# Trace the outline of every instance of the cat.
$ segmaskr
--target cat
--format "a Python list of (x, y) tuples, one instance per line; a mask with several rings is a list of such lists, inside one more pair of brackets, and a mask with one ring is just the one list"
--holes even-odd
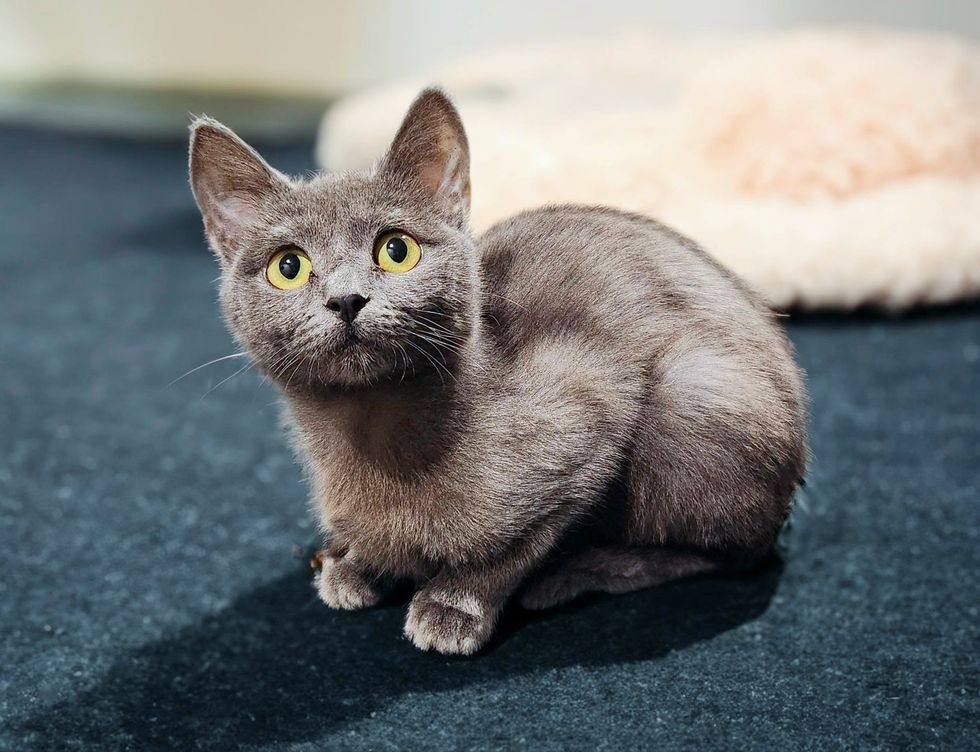
[(264, 374), (278, 385), (328, 543), (314, 584), (331, 608), (354, 609), (377, 605), (393, 585), (407, 580), (417, 588), (408, 607), (404, 633), (418, 648), (449, 654), (472, 654), (490, 641), (501, 610), (514, 594), (526, 609), (545, 609), (589, 592), (620, 593), (702, 573), (750, 567), (771, 552), (806, 469), (806, 390), (790, 344), (769, 309), (733, 275), (712, 261), (694, 242), (644, 216), (593, 206), (551, 206), (523, 212), (474, 239), (469, 232), (469, 147), (460, 117), (445, 93), (427, 88), (412, 104), (389, 150), (370, 173), (323, 174), (296, 180), (275, 170), (230, 130), (212, 119), (200, 118), (191, 126), (190, 179), (209, 243), (222, 265), (220, 300), (230, 329)]

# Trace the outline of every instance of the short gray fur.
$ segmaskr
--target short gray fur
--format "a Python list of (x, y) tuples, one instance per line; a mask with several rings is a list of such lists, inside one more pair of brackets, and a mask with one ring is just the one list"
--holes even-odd
[[(522, 213), (473, 240), (469, 230), (469, 150), (459, 115), (442, 92), (428, 89), (415, 101), (389, 151), (373, 171), (292, 179), (274, 170), (227, 128), (209, 119), (195, 121), (191, 143), (191, 180), (209, 240), (222, 265), (221, 300), (230, 328), (263, 372), (280, 387), (298, 453), (307, 466), (315, 507), (329, 540), (316, 586), (330, 607), (357, 608), (377, 604), (391, 585), (407, 579), (416, 586), (404, 632), (419, 648), (472, 654), (490, 639), (503, 606), (515, 592), (527, 608), (546, 608), (590, 591), (622, 592), (717, 569), (749, 567), (771, 551), (806, 465), (806, 391), (790, 345), (768, 307), (691, 241), (648, 218), (599, 207), (555, 206)], [(372, 250), (380, 235), (393, 228), (415, 237), (424, 251), (419, 266), (402, 274), (381, 271)], [(285, 292), (266, 280), (266, 265), (278, 248), (301, 247), (313, 263), (309, 285)], [(368, 300), (356, 318), (345, 322), (325, 301), (349, 294)]]

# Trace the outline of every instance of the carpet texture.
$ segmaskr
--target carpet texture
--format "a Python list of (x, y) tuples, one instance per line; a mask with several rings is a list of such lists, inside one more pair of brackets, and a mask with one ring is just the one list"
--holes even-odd
[[(475, 659), (453, 659), (417, 652), (400, 634), (404, 604), (358, 613), (331, 613), (315, 599), (306, 558), (316, 539), (298, 469), (279, 433), (274, 391), (233, 360), (170, 382), (198, 364), (235, 351), (215, 309), (215, 274), (185, 179), (185, 143), (102, 140), (6, 128), (0, 136), (0, 748), (15, 750), (291, 749), (965, 749), (976, 744), (978, 725), (980, 409), (980, 309), (963, 308), (902, 318), (793, 318), (788, 327), (811, 379), (813, 468), (785, 538), (782, 559), (751, 577), (702, 579), (619, 597), (596, 598), (534, 619), (516, 609), (507, 615), (503, 638)], [(274, 165), (295, 173), (311, 167), (309, 142), (285, 147), (259, 144)]]

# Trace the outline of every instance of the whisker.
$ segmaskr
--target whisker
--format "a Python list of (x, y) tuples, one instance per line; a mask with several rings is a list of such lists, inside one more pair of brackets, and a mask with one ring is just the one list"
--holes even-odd
[(284, 388), (288, 390), (292, 380), (295, 376), (297, 371), (301, 367), (303, 360), (303, 356), (301, 352), (300, 354), (296, 359), (294, 365), (293, 365), (288, 379)]
[(483, 290), (482, 293), (488, 295), (494, 296), (512, 304), (526, 311), (530, 310), (520, 303), (505, 296), (485, 290)]
[(394, 344), (401, 355), (402, 367), (402, 374), (398, 384), (403, 383), (406, 376), (409, 359), (407, 352), (401, 343), (395, 342)]
[(447, 333), (426, 327), (420, 322), (418, 328), (411, 334), (444, 346), (450, 349), (456, 350), (460, 349), (463, 343), (462, 338), (453, 336), (453, 333)]
[(455, 352), (461, 352), (463, 342), (455, 339), (451, 339), (444, 335), (432, 331), (423, 330), (412, 333), (416, 336)]
[(297, 354), (287, 350), (274, 361), (268, 369), (272, 378), (278, 380), (290, 365)]
[(462, 338), (464, 336), (462, 332), (442, 325), (437, 322), (427, 320), (423, 317), (411, 320), (417, 325), (424, 326), (431, 331), (438, 332), (454, 337)]
[(417, 376), (417, 373), (414, 360), (409, 357), (407, 351), (404, 346), (400, 345), (405, 356), (406, 362), (410, 363), (411, 367), (412, 367), (413, 379)]
[(418, 314), (423, 317), (431, 315), (446, 317), (450, 317), (454, 315), (447, 312), (433, 310), (431, 309), (427, 309), (423, 311)]
[(319, 359), (321, 353), (324, 348), (324, 343), (321, 342), (315, 347), (312, 355), (309, 359), (308, 374), (308, 381), (313, 382), (313, 370), (314, 366)]
[(444, 370), (449, 376), (455, 380), (451, 373), (442, 365), (426, 352), (424, 348), (409, 340), (405, 340), (405, 343), (417, 350), (433, 365), (440, 377), (441, 382), (445, 387), (445, 381), (442, 376)]
[(301, 361), (302, 357), (301, 353), (290, 353), (277, 368), (276, 377), (280, 381), (288, 370), (295, 368), (297, 364)]
[(230, 359), (241, 357), (247, 357), (249, 353), (243, 352), (239, 352), (214, 359), (193, 368), (175, 379), (168, 384), (168, 388), (184, 378), (208, 366)]
[(457, 330), (444, 326), (436, 322), (426, 320), (425, 318), (418, 318), (415, 323), (423, 325), (434, 331), (442, 332), (449, 335), (463, 337), (462, 333)]
[(286, 350), (278, 356), (268, 365), (267, 370), (270, 379), (274, 379), (278, 377), (278, 367), (293, 356), (292, 352)]
[(206, 391), (201, 397), (199, 401), (203, 401), (206, 397), (222, 385), (229, 381), (236, 376), (246, 371), (252, 367), (255, 363), (250, 362), (234, 373), (218, 382), (217, 384)]
[(442, 361), (446, 363), (445, 352), (459, 357), (463, 354), (461, 350), (451, 348), (435, 340), (433, 340), (423, 335), (417, 335), (418, 339), (423, 342), (427, 343), (434, 348)]

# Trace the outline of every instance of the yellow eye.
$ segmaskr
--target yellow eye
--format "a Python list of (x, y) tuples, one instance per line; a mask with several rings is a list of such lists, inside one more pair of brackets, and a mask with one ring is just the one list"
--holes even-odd
[(395, 231), (386, 233), (379, 238), (375, 247), (375, 257), (380, 268), (386, 272), (401, 273), (409, 271), (415, 267), (421, 259), (422, 253), (421, 248), (414, 238), (404, 233)]
[(299, 288), (307, 284), (312, 270), (312, 264), (308, 256), (302, 251), (297, 248), (289, 248), (278, 251), (271, 259), (266, 270), (267, 279), (274, 287), (284, 290), (290, 290)]

